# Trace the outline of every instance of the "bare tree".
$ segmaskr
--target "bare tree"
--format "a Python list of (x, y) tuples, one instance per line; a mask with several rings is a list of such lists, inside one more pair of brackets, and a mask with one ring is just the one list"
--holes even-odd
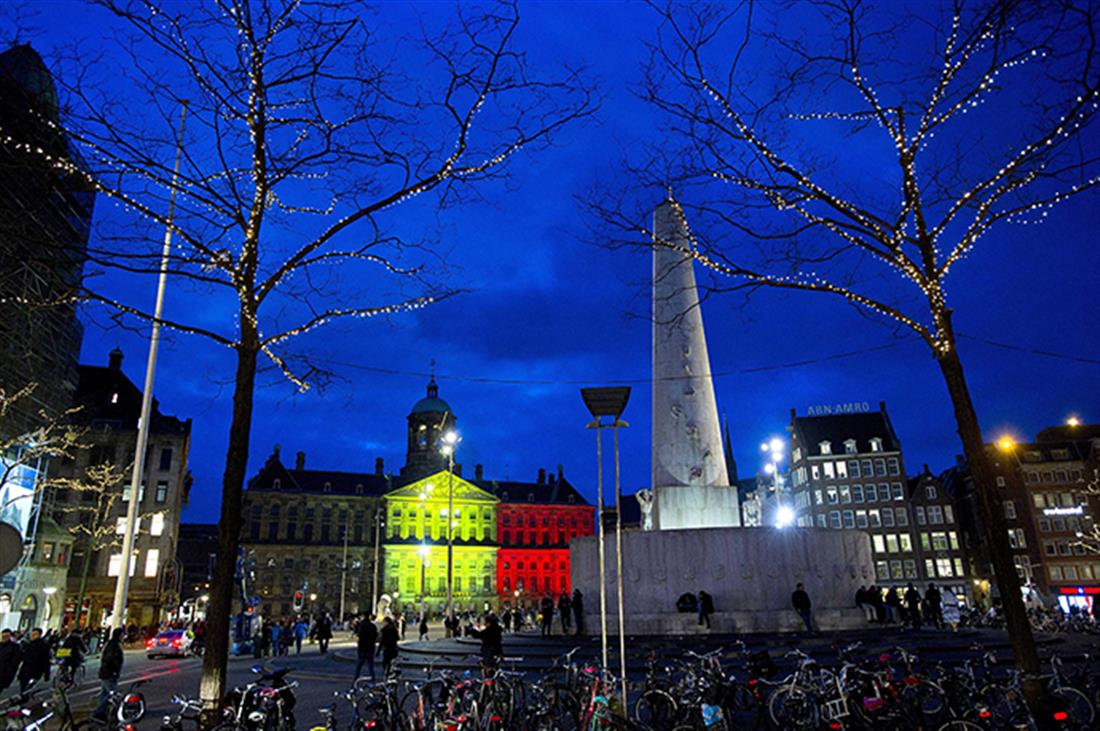
[(912, 331), (928, 346), (947, 386), (963, 448), (980, 497), (980, 508), (1017, 663), (1028, 675), (1029, 698), (1036, 698), (1039, 665), (984, 441), (961, 361), (948, 297), (949, 279), (977, 245), (992, 245), (996, 225), (1040, 221), (1055, 204), (1095, 188), (1100, 167), (1093, 131), (1100, 75), (1096, 60), (1096, 3), (992, 1), (872, 7), (859, 0), (827, 0), (779, 5), (769, 20), (755, 3), (655, 7), (661, 22), (640, 93), (664, 119), (667, 142), (647, 159), (631, 163), (631, 172), (646, 187), (675, 183), (694, 229), (689, 245), (655, 239), (639, 209), (620, 199), (597, 202), (595, 211), (619, 242), (672, 248), (700, 263), (713, 276), (711, 291), (749, 293), (766, 287), (836, 296), (901, 331)]
[[(100, 551), (120, 546), (121, 540), (114, 508), (124, 495), (124, 486), (128, 479), (131, 466), (121, 466), (109, 462), (87, 466), (80, 478), (54, 478), (50, 487), (66, 498), (54, 500), (53, 512), (59, 523), (71, 533), (83, 550), (84, 556), (75, 606), (78, 623), (82, 613), (87, 581), (94, 555)], [(139, 520), (150, 517), (156, 513), (140, 514)]]
[[(29, 431), (16, 433), (8, 426), (14, 415), (29, 409), (26, 402), (32, 401), (37, 384), (31, 383), (10, 394), (0, 388), (0, 434), (14, 434), (0, 437), (0, 519), (12, 512), (22, 512), (21, 507), (14, 508), (16, 502), (28, 500), (33, 504), (53, 483), (40, 477), (50, 460), (71, 459), (83, 445), (84, 430), (73, 426), (71, 420), (77, 409), (70, 409), (60, 414), (51, 414), (41, 408), (37, 409), (37, 426)], [(32, 471), (35, 482), (26, 486), (23, 476), (25, 471)], [(30, 491), (9, 497), (11, 486), (21, 487)], [(23, 424), (22, 417), (14, 417), (17, 424)], [(28, 504), (25, 512), (30, 512), (32, 506)]]
[[(199, 335), (232, 350), (236, 359), (232, 415), (223, 481), (218, 554), (211, 595), (201, 695), (211, 708), (223, 695), (234, 568), (239, 544), (242, 487), (245, 478), (258, 364), (269, 361), (302, 390), (320, 375), (304, 357), (288, 350), (293, 339), (339, 318), (384, 316), (420, 308), (457, 293), (435, 281), (440, 261), (427, 243), (403, 237), (386, 215), (399, 204), (431, 193), (430, 205), (447, 206), (477, 195), (479, 184), (502, 176), (512, 156), (550, 144), (558, 130), (594, 112), (595, 96), (573, 68), (535, 75), (515, 45), (520, 13), (513, 3), (492, 3), (476, 10), (463, 5), (447, 28), (437, 29), (425, 18), (417, 38), (378, 22), (379, 33), (369, 33), (370, 13), (358, 4), (307, 0), (226, 0), (183, 6), (151, 0), (97, 0), (118, 22), (118, 44), (97, 63), (75, 56), (57, 75), (66, 86), (67, 134), (88, 161), (85, 169), (66, 158), (49, 158), (59, 169), (88, 178), (100, 196), (112, 199), (133, 215), (87, 248), (89, 267), (137, 275), (157, 274), (161, 268), (160, 231), (169, 226), (176, 241), (164, 264), (177, 290), (186, 287), (225, 315), (205, 318), (199, 308), (163, 317), (161, 323), (180, 332)], [(129, 319), (153, 320), (151, 309), (131, 295), (85, 285), (81, 295)], [(179, 179), (173, 175), (178, 109), (190, 100)], [(123, 78), (127, 92), (115, 100), (92, 78), (99, 73)], [(169, 198), (178, 192), (176, 215), (170, 219)], [(15, 143), (29, 157), (42, 153)]]

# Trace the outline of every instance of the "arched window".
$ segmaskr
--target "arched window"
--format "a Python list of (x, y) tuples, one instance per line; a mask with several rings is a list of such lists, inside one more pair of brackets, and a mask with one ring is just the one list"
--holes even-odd
[(272, 485), (273, 489), (280, 489), (281, 485), (281, 479), (277, 478), (273, 480)]

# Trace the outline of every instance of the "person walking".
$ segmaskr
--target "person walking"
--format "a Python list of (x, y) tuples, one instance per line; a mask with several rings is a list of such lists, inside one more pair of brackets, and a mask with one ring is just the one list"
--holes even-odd
[(370, 680), (375, 680), (374, 660), (378, 635), (378, 629), (369, 616), (364, 614), (361, 618), (356, 629), (358, 662), (355, 673), (356, 680), (361, 676), (363, 665), (367, 663)]
[(910, 622), (913, 630), (921, 630), (921, 598), (920, 593), (912, 583), (908, 583), (904, 598), (907, 608)]
[(942, 598), (941, 593), (934, 583), (929, 583), (928, 588), (925, 593), (924, 601), (924, 605), (927, 621), (938, 629), (943, 629)]
[(702, 590), (698, 591), (698, 625), (705, 625), (709, 630), (711, 626), (710, 621), (710, 616), (715, 612), (713, 600), (710, 594)]
[(581, 635), (584, 631), (584, 615), (583, 596), (579, 589), (574, 589), (571, 603), (574, 619), (574, 624), (576, 628), (575, 635)]
[(419, 640), (422, 642), (429, 639), (429, 632), (428, 615), (426, 611), (420, 614), (420, 619), (418, 627)]
[(319, 646), (320, 654), (326, 654), (328, 649), (329, 643), (333, 635), (332, 628), (332, 620), (326, 611), (317, 621), (316, 634)]
[(558, 601), (558, 605), (563, 635), (568, 635), (570, 631), (571, 627), (572, 612), (571, 601), (567, 592), (562, 592)]
[(18, 675), (19, 679), (20, 693), (25, 694), (30, 686), (38, 680), (48, 681), (51, 656), (50, 647), (40, 628), (33, 628), (31, 632), (31, 638), (22, 651), (22, 663)]
[(293, 636), (294, 634), (294, 643), (296, 647), (296, 654), (301, 654), (302, 643), (308, 633), (308, 624), (304, 618), (299, 617), (294, 625)]
[(801, 581), (796, 586), (795, 590), (792, 594), (791, 598), (792, 606), (801, 618), (805, 625), (807, 632), (814, 633), (812, 621), (812, 602)]
[(13, 638), (11, 629), (0, 630), (0, 692), (4, 691), (16, 677), (22, 658), (22, 648)]
[(398, 646), (399, 636), (397, 627), (392, 617), (388, 616), (384, 618), (382, 628), (379, 634), (379, 651), (382, 653), (384, 678), (389, 678), (391, 674), (393, 663), (398, 655)]
[(887, 620), (887, 614), (882, 591), (877, 585), (873, 585), (867, 589), (866, 596), (873, 609), (874, 615), (873, 621), (885, 625)]
[(541, 601), (540, 610), (540, 616), (542, 632), (542, 636), (547, 637), (551, 636), (552, 632), (552, 625), (554, 614), (554, 602), (550, 595), (546, 594)]
[(109, 709), (111, 696), (117, 688), (119, 678), (121, 674), (124, 661), (124, 657), (122, 645), (123, 633), (122, 628), (116, 628), (103, 648), (101, 653), (99, 670), (100, 690), (97, 706), (93, 714), (95, 718), (106, 721)]

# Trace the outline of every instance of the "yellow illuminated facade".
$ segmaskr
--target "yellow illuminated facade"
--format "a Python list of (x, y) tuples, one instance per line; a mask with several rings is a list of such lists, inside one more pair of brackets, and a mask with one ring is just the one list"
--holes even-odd
[(447, 592), (447, 562), (448, 522), (453, 533), (453, 595), (456, 606), (480, 608), (483, 602), (496, 599), (496, 506), (499, 501), (495, 496), (458, 476), (452, 477), (445, 470), (421, 479), (385, 494), (384, 588), (392, 595), (396, 592), (400, 605), (408, 602), (419, 604), (423, 587), (424, 600), (430, 608), (437, 611), (443, 608)]

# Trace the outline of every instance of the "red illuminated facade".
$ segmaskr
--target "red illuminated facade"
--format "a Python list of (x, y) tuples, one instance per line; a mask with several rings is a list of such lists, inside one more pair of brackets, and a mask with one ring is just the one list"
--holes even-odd
[(541, 469), (537, 483), (493, 483), (493, 491), (501, 501), (497, 507), (497, 536), (499, 544), (497, 563), (497, 591), (502, 604), (529, 606), (538, 603), (548, 592), (556, 601), (562, 593), (571, 593), (569, 543), (572, 538), (594, 534), (595, 510), (561, 474), (560, 469), (558, 475), (547, 478)]

